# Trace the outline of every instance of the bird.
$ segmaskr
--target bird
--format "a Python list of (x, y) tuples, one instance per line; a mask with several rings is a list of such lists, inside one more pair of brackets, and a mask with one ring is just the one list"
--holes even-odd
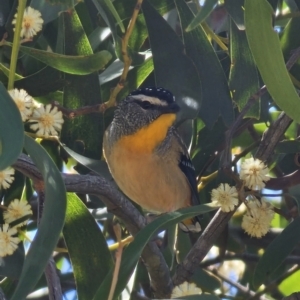
[[(182, 208), (200, 204), (198, 195), (195, 171), (186, 146), (174, 126), (177, 114), (180, 108), (171, 92), (161, 87), (147, 87), (134, 90), (118, 104), (112, 121), (104, 133), (103, 146), (103, 154), (115, 182), (124, 194), (147, 211), (157, 214), (170, 212)], [(184, 232), (201, 232), (200, 217), (198, 216), (192, 219), (185, 220), (178, 225)]]

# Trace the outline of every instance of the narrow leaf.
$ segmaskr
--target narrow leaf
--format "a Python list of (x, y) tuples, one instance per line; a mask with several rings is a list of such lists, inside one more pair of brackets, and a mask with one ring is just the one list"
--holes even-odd
[[(104, 128), (102, 116), (97, 114), (90, 114), (77, 118), (65, 120), (61, 135), (61, 140), (73, 149), (85, 149), (85, 155), (94, 158), (99, 158), (101, 153)], [(94, 105), (101, 103), (99, 78), (97, 73), (81, 76), (70, 74), (65, 74), (65, 79), (69, 84), (64, 86), (63, 94), (63, 106), (73, 108)], [(82, 24), (76, 11), (71, 13), (61, 13), (59, 20), (59, 27), (63, 36), (62, 40), (57, 41), (63, 45), (59, 47), (64, 50), (64, 54), (80, 56), (90, 56), (93, 52), (90, 44), (82, 26)]]
[[(232, 102), (226, 77), (218, 58), (201, 25), (200, 25), (194, 30), (190, 32), (183, 31), (183, 39), (187, 56), (192, 59), (198, 72), (202, 87), (202, 101), (199, 115), (206, 125), (211, 129), (220, 115), (221, 115), (226, 125), (230, 125), (233, 120), (233, 115)], [(175, 3), (180, 18), (181, 26), (184, 29), (193, 16), (193, 13), (185, 2), (181, 0), (176, 0)]]
[(25, 254), (23, 245), (21, 242), (15, 252), (11, 255), (5, 256), (7, 257), (0, 258), (0, 275), (4, 277), (9, 277), (14, 279), (18, 279), (21, 273), (24, 261)]
[[(234, 101), (237, 105), (240, 110), (245, 106), (249, 99), (259, 88), (259, 77), (257, 69), (247, 41), (246, 34), (244, 30), (239, 30), (235, 24), (231, 19), (230, 21), (230, 47), (231, 65), (229, 79), (229, 84), (232, 96)], [(246, 117), (253, 117), (259, 119), (260, 115), (260, 99), (258, 99), (256, 104), (247, 112)]]
[(268, 88), (268, 91), (278, 106), (290, 117), (299, 123), (300, 121), (300, 113), (299, 98), (287, 71), (280, 45), (278, 35), (274, 30), (272, 26), (273, 9), (266, 0), (245, 0), (245, 15), (246, 33), (251, 51), (264, 82)]
[(240, 31), (241, 30), (245, 30), (244, 15), (244, 1), (246, 0), (226, 0), (224, 1), (225, 7), (226, 9), (229, 14)]
[(16, 300), (25, 299), (28, 294), (32, 291), (39, 280), (55, 247), (59, 238), (64, 223), (66, 208), (66, 193), (64, 184), (61, 175), (59, 171), (45, 150), (31, 138), (27, 136), (25, 136), (24, 148), (38, 168), (43, 176), (45, 187), (45, 200), (42, 217), (38, 229), (37, 233), (30, 247), (27, 255), (24, 264), (17, 287), (11, 299), (12, 300)]
[(74, 272), (74, 276), (76, 284), (78, 297), (79, 300), (90, 300), (109, 271), (113, 266), (113, 261), (105, 239), (95, 220), (81, 200), (74, 194), (68, 192), (68, 200), (67, 205), (66, 220), (63, 232), (64, 237), (72, 264)]
[(174, 95), (181, 108), (181, 112), (179, 114), (179, 120), (191, 119), (196, 117), (199, 111), (202, 97), (201, 96), (201, 82), (196, 68), (192, 60), (185, 54), (184, 45), (173, 30), (159, 13), (149, 4), (148, 0), (143, 1), (142, 7), (148, 30), (153, 57), (154, 69), (155, 77), (157, 86), (161, 86), (170, 90)]
[(292, 251), (300, 241), (300, 235), (295, 233), (297, 233), (300, 231), (300, 216), (293, 221), (284, 229), (280, 235), (275, 238), (267, 248), (258, 263), (256, 267), (255, 271), (253, 275), (253, 282), (254, 286), (258, 288), (261, 284), (265, 282), (265, 279), (269, 276), (282, 264), (285, 259)]
[(113, 179), (109, 171), (107, 164), (104, 160), (97, 160), (86, 157), (79, 154), (62, 144), (61, 145), (67, 153), (79, 163), (83, 165), (85, 167), (109, 180)]
[(66, 55), (45, 51), (27, 47), (21, 46), (20, 51), (31, 56), (36, 59), (58, 70), (62, 71), (66, 73), (78, 75), (85, 75), (102, 70), (109, 61), (111, 60), (112, 56), (109, 52), (105, 50), (89, 55), (77, 55), (79, 56)]
[(22, 121), (20, 113), (14, 101), (10, 97), (2, 83), (0, 83), (0, 142), (0, 171), (10, 166), (17, 158), (21, 152), (23, 147), (24, 137), (24, 130)]
[(190, 31), (195, 28), (205, 20), (206, 18), (211, 12), (218, 1), (216, 0), (206, 0), (204, 4), (201, 8), (201, 9), (190, 23), (186, 29), (186, 31)]

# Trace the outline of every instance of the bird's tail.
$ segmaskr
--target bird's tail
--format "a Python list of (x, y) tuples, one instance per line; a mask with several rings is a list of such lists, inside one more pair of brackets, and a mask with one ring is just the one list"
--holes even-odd
[(200, 220), (200, 216), (197, 216), (191, 219), (187, 219), (183, 221), (180, 223), (179, 224), (180, 229), (187, 233), (191, 232), (195, 233), (199, 233), (202, 229), (201, 230)]

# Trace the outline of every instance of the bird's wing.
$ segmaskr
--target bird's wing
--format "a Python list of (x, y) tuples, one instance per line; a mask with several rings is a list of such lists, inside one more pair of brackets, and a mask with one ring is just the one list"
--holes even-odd
[[(179, 167), (184, 174), (188, 181), (191, 188), (192, 194), (191, 204), (194, 205), (199, 205), (200, 203), (199, 197), (198, 195), (197, 182), (196, 178), (195, 169), (192, 163), (186, 146), (179, 135), (177, 131), (174, 129), (173, 133), (175, 138), (179, 145), (180, 152), (179, 163)], [(200, 216), (196, 216), (193, 220), (193, 224), (194, 223), (200, 222), (201, 218)]]
[(192, 191), (193, 196), (192, 199), (192, 205), (196, 205), (200, 204), (197, 187), (197, 182), (196, 178), (195, 169), (192, 163), (186, 146), (184, 143), (176, 130), (175, 129), (173, 133), (175, 138), (179, 145), (180, 153), (179, 162), (179, 166), (182, 172), (183, 172), (189, 183)]

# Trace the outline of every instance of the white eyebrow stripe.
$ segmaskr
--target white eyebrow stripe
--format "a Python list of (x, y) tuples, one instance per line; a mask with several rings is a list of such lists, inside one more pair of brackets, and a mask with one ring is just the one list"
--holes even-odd
[(131, 95), (129, 96), (135, 99), (143, 101), (147, 101), (151, 103), (152, 104), (162, 106), (168, 106), (168, 103), (165, 101), (163, 101), (156, 97), (147, 96), (142, 94), (138, 94), (140, 95)]

